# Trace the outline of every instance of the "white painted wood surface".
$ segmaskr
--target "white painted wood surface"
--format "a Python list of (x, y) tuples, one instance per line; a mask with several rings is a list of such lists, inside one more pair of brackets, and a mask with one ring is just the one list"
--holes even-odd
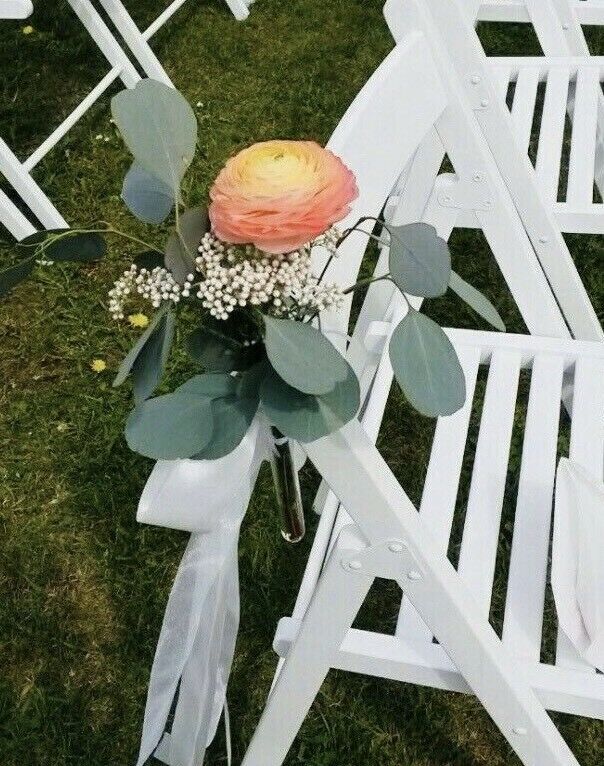
[[(303, 681), (300, 657), (310, 664), (315, 694), (328, 666), (477, 695), (526, 766), (578, 765), (549, 719), (541, 715), (544, 708), (604, 719), (604, 680), (576, 663), (561, 660), (559, 643), (557, 665), (544, 664), (540, 655), (563, 376), (572, 387), (576, 375), (571, 452), (586, 442), (600, 444), (593, 459), (602, 472), (604, 435), (604, 375), (595, 376), (592, 368), (604, 365), (604, 344), (569, 340), (567, 331), (559, 326), (560, 339), (455, 331), (448, 331), (461, 356), (468, 381), (469, 400), (458, 414), (438, 421), (419, 515), (414, 510), (373, 447), (393, 376), (385, 352), (377, 360), (375, 336), (388, 336), (388, 324), (398, 321), (391, 292), (369, 291), (349, 348), (351, 362), (372, 380), (360, 430), (352, 424), (339, 433), (308, 446), (308, 454), (332, 489), (329, 512), (321, 521), (321, 537), (313, 549), (293, 618), (280, 622), (274, 645), (283, 661), (262, 719), (243, 766), (276, 766), (282, 762), (309, 705), (310, 691)], [(426, 167), (434, 167), (434, 152), (440, 140), (457, 170), (488, 182), (495, 210), (482, 209), (479, 196), (472, 214), (485, 230), (506, 275), (527, 275), (531, 260), (500, 187), (501, 177), (488, 162), (481, 166), (483, 144), (463, 115), (460, 78), (456, 87), (432, 48), (448, 101), (447, 110), (438, 118), (436, 135), (430, 131), (418, 155), (419, 161), (406, 170), (396, 188), (397, 212), (404, 222), (409, 208), (426, 221), (433, 219), (445, 237), (456, 223), (456, 199), (472, 199), (472, 186), (445, 179), (431, 192), (424, 191)], [(329, 567), (319, 576), (326, 549), (337, 555), (336, 532), (352, 519), (359, 526), (359, 542), (367, 541), (370, 547), (356, 555), (354, 571), (397, 580), (404, 591), (396, 636), (348, 629), (339, 649), (317, 657), (315, 642), (331, 616), (313, 597), (315, 581), (324, 590), (337, 581), (333, 599), (346, 600), (347, 584)], [(522, 461), (516, 508), (502, 639), (497, 638), (488, 621), (497, 561), (497, 550), (520, 368), (532, 376), (527, 415), (524, 425)], [(480, 410), (480, 430), (461, 544), (459, 571), (453, 572), (446, 559), (479, 362), (489, 367), (486, 398)], [(497, 79), (497, 94), (501, 100), (511, 77), (519, 79), (516, 107), (509, 119), (518, 157), (526, 150), (542, 68), (533, 61), (519, 77), (512, 61)], [(571, 62), (565, 61), (553, 71), (549, 111), (566, 114)], [(552, 157), (557, 169), (544, 171), (545, 158), (539, 166), (553, 198), (559, 167), (557, 134), (539, 149)], [(402, 39), (415, 36), (410, 31), (422, 10), (407, 3)], [(358, 269), (359, 256), (351, 251), (350, 270), (340, 263), (340, 274), (348, 285)], [(286, 736), (275, 749), (270, 736), (285, 723)], [(584, 368), (603, 383), (588, 390)], [(299, 632), (315, 620), (317, 635)], [(461, 616), (455, 608), (466, 596), (468, 600)], [(506, 237), (511, 259), (508, 263), (502, 245)], [(336, 513), (336, 496), (347, 510)], [(443, 6), (436, 0), (422, 0), (434, 8)], [(364, 345), (368, 332), (373, 337), (368, 351)], [(359, 120), (364, 111), (350, 110)], [(473, 111), (488, 109), (478, 102)], [(348, 325), (346, 310), (340, 323)], [(499, 214), (498, 226), (490, 217)], [(383, 267), (383, 252), (376, 273)], [(421, 190), (415, 197), (413, 183)]]
[(31, 0), (0, 0), (0, 19), (24, 19), (31, 15), (33, 11), (33, 5)]

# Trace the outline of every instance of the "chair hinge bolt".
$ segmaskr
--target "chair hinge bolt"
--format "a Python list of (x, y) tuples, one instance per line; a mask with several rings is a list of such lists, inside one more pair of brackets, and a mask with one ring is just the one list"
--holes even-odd
[(476, 74), (475, 74), (471, 76), (470, 80), (473, 85), (477, 85), (481, 83), (482, 79), (480, 75)]
[(482, 99), (480, 103), (483, 108), (487, 108), (488, 107), (490, 102), (489, 101), (488, 99)]
[(514, 727), (513, 729), (513, 733), (519, 736), (525, 736), (527, 733), (527, 729), (523, 727)]
[(412, 570), (407, 573), (408, 580), (417, 581), (422, 579), (422, 576), (420, 572), (416, 570)]
[(403, 544), (394, 542), (388, 545), (388, 548), (390, 552), (398, 554), (402, 552), (403, 552), (405, 546)]
[(349, 569), (357, 571), (362, 569), (362, 562), (358, 560), (354, 559), (350, 561), (349, 560), (348, 565)]
[(539, 238), (539, 242), (542, 244), (547, 244), (548, 242), (549, 241), (547, 236), (542, 236)]

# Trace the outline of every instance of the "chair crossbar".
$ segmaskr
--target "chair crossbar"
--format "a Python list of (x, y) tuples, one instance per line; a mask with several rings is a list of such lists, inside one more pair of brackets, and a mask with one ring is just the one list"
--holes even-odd
[[(441, 645), (422, 641), (402, 640), (397, 636), (366, 630), (351, 628), (333, 658), (332, 668), (340, 670), (443, 690), (469, 694), (473, 693), (462, 675), (457, 669)], [(604, 714), (604, 686), (600, 675), (587, 676), (552, 665), (519, 660), (516, 664), (517, 673), (527, 680), (546, 710), (600, 720)], [(282, 619), (279, 623), (274, 644), (275, 652), (282, 658), (286, 657), (298, 633), (300, 620), (292, 617)]]
[[(478, 14), (479, 21), (498, 22), (512, 22), (531, 23), (531, 17), (525, 0), (482, 0)], [(570, 6), (581, 25), (599, 25), (604, 24), (604, 0), (569, 0)]]

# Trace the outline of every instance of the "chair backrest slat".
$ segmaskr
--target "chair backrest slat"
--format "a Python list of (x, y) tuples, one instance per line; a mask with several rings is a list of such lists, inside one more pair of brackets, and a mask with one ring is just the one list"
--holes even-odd
[(499, 98), (495, 79), (475, 31), (459, 0), (386, 0), (385, 14), (395, 39), (412, 28), (421, 30), (432, 47), (432, 52), (444, 82), (449, 81), (451, 87), (463, 94), (463, 110), (466, 117), (470, 116), (480, 127), (498, 171), (521, 218), (534, 250), (567, 323), (575, 337), (587, 340), (604, 340), (604, 333), (577, 271), (551, 207), (543, 201), (534, 170), (528, 157), (521, 149), (514, 133), (511, 115), (504, 102)]
[[(415, 32), (403, 39), (387, 57), (365, 85), (344, 116), (329, 141), (328, 148), (341, 158), (356, 176), (359, 194), (348, 216), (340, 225), (341, 229), (354, 225), (360, 217), (379, 215), (403, 167), (408, 164), (427, 133), (431, 130), (446, 107), (447, 101), (429, 48), (422, 34)], [(367, 236), (354, 233), (341, 246), (338, 258), (330, 264), (328, 279), (344, 286), (352, 285), (356, 280), (367, 243)], [(350, 305), (349, 300), (344, 310), (324, 318), (333, 323), (331, 329), (347, 330)], [(318, 274), (326, 263), (327, 253), (318, 250), (315, 254), (315, 266)], [(374, 227), (371, 221), (367, 221), (368, 230)]]

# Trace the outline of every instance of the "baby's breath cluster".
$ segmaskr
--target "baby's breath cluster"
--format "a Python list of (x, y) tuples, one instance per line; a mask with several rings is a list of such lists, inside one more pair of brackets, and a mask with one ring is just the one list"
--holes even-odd
[[(212, 316), (219, 319), (227, 319), (234, 309), (249, 306), (262, 306), (265, 312), (279, 316), (297, 316), (340, 306), (343, 299), (342, 291), (334, 284), (320, 283), (311, 273), (311, 246), (305, 246), (295, 251), (280, 255), (268, 254), (252, 246), (238, 247), (225, 244), (210, 231), (203, 238), (199, 247), (199, 255), (196, 259), (196, 269), (203, 276), (198, 286), (197, 296)], [(324, 234), (321, 243), (334, 255), (338, 234), (330, 231), (329, 236)]]
[(264, 313), (297, 319), (316, 312), (340, 307), (344, 297), (339, 287), (334, 283), (320, 282), (311, 272), (311, 251), (314, 246), (323, 246), (331, 256), (335, 256), (339, 232), (333, 227), (312, 243), (289, 253), (276, 255), (263, 252), (252, 246), (235, 246), (224, 243), (211, 232), (205, 234), (199, 246), (195, 264), (195, 274), (190, 274), (181, 286), (166, 268), (157, 266), (151, 270), (131, 265), (114, 284), (109, 293), (109, 312), (115, 320), (125, 319), (125, 303), (137, 294), (157, 308), (165, 301), (175, 303), (194, 294), (213, 317), (224, 320), (237, 308), (261, 307)]
[[(150, 301), (153, 307), (157, 308), (165, 301), (170, 301), (175, 304), (190, 295), (191, 281), (186, 281), (183, 285), (178, 284), (172, 275), (167, 269), (158, 266), (150, 270), (144, 268), (140, 269), (133, 263), (114, 284), (113, 288), (109, 292), (109, 311), (114, 319), (119, 320), (124, 318), (125, 304), (129, 297), (138, 294), (143, 298)], [(192, 281), (194, 275), (190, 275)]]

